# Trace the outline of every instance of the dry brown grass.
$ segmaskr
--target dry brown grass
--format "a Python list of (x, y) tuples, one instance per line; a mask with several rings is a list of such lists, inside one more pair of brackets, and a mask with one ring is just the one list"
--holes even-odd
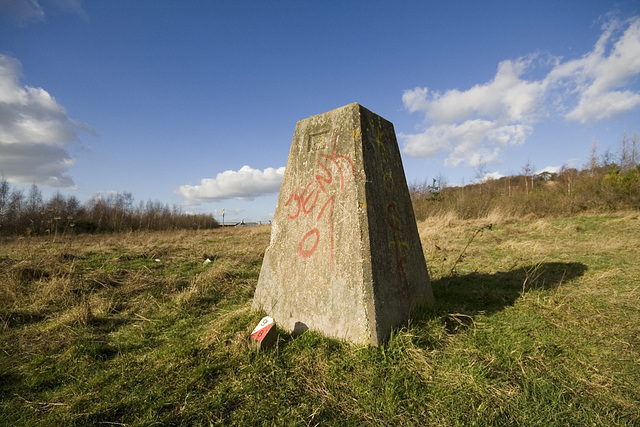
[(216, 293), (222, 296), (230, 291), (231, 280), (244, 265), (260, 263), (269, 232), (268, 226), (240, 229), (225, 228), (205, 231), (139, 232), (95, 236), (91, 235), (3, 239), (0, 248), (0, 324), (7, 328), (22, 317), (35, 315), (55, 319), (60, 324), (87, 324), (98, 318), (141, 315), (157, 309), (159, 299), (169, 298), (184, 306), (208, 293)]
[(409, 323), (395, 330), (387, 344), (377, 348), (352, 346), (309, 331), (297, 337), (280, 330), (276, 346), (268, 351), (252, 351), (247, 337), (261, 316), (249, 308), (269, 234), (269, 227), (174, 233), (130, 233), (114, 236), (3, 240), (0, 250), (0, 425), (91, 425), (103, 422), (131, 425), (307, 425), (636, 425), (640, 419), (640, 340), (640, 290), (638, 286), (640, 223), (637, 213), (520, 220), (497, 211), (479, 219), (465, 221), (449, 213), (419, 224), (435, 296), (435, 306), (416, 311)]

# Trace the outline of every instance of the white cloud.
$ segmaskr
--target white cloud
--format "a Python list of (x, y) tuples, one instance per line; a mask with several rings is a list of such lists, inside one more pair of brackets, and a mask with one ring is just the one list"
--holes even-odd
[(547, 172), (547, 173), (556, 174), (560, 172), (562, 168), (561, 166), (548, 166), (534, 173), (537, 175)]
[(17, 23), (21, 25), (31, 21), (35, 22), (44, 20), (45, 13), (37, 0), (4, 0), (0, 2), (0, 11), (12, 18)]
[(599, 120), (613, 118), (621, 115), (633, 109), (640, 104), (640, 94), (629, 91), (619, 92), (621, 91), (608, 91), (608, 92), (591, 95), (587, 93), (583, 94), (577, 106), (570, 112), (565, 117), (570, 120), (577, 120), (584, 123)]
[(496, 180), (501, 178), (505, 176), (497, 171), (495, 172), (486, 173), (479, 181), (481, 183), (486, 182), (492, 180)]
[(482, 163), (495, 163), (499, 161), (501, 152), (504, 147), (523, 143), (533, 130), (531, 124), (543, 114), (541, 107), (544, 94), (544, 84), (540, 82), (529, 82), (519, 78), (535, 57), (500, 62), (496, 75), (492, 81), (481, 85), (476, 85), (467, 91), (449, 90), (443, 93), (430, 93), (427, 88), (417, 88), (404, 92), (403, 101), (408, 111), (422, 111), (425, 115), (425, 121), (432, 124), (421, 133), (412, 135), (400, 134), (400, 139), (404, 141), (403, 152), (408, 155), (418, 157), (429, 157), (444, 152), (450, 152), (444, 163), (449, 166), (456, 166), (463, 162), (473, 166)]
[(49, 0), (49, 2), (62, 11), (74, 14), (83, 19), (88, 21), (88, 17), (82, 5), (83, 0)]
[(245, 165), (238, 171), (228, 170), (217, 174), (215, 178), (208, 178), (202, 179), (200, 185), (186, 185), (180, 186), (176, 193), (185, 198), (188, 203), (209, 202), (228, 199), (237, 199), (252, 200), (253, 198), (279, 191), (285, 168), (281, 167), (277, 169), (271, 168), (267, 168), (262, 171), (254, 169), (249, 166)]
[[(38, 0), (0, 0), (0, 12), (6, 15), (19, 25), (25, 25), (29, 23), (33, 23), (42, 21), (46, 18), (46, 13)], [(47, 3), (64, 12), (73, 13), (85, 20), (89, 19), (88, 18), (82, 6), (82, 0), (48, 0)]]
[(8, 181), (26, 184), (37, 184), (58, 187), (73, 187), (73, 179), (66, 173), (74, 162), (68, 150), (68, 145), (77, 139), (78, 132), (83, 131), (95, 134), (94, 130), (85, 124), (74, 121), (68, 117), (65, 109), (44, 89), (21, 85), (19, 79), (21, 72), (21, 65), (19, 61), (6, 55), (0, 55), (0, 171)]
[(451, 89), (442, 93), (419, 87), (404, 92), (402, 98), (405, 108), (410, 112), (423, 112), (425, 128), (421, 133), (398, 135), (403, 142), (403, 152), (410, 156), (427, 158), (446, 152), (445, 165), (454, 166), (464, 163), (470, 165), (499, 163), (503, 149), (511, 145), (522, 144), (532, 133), (536, 123), (552, 114), (559, 114), (566, 119), (583, 122), (613, 118), (630, 111), (640, 105), (640, 94), (623, 86), (640, 75), (640, 17), (635, 17), (623, 23), (611, 19), (603, 28), (603, 32), (592, 51), (577, 59), (566, 61), (554, 57), (551, 68), (544, 78), (537, 80), (528, 80), (522, 77), (536, 66), (545, 64), (549, 59), (534, 55), (500, 62), (495, 76), (490, 82), (476, 85), (466, 90)]
[(443, 93), (433, 93), (431, 99), (428, 99), (429, 92), (427, 88), (416, 88), (403, 94), (403, 100), (408, 100), (412, 103), (405, 106), (411, 111), (424, 111), (426, 119), (434, 124), (444, 124), (463, 121), (472, 117), (499, 119), (505, 122), (527, 119), (535, 115), (544, 93), (541, 82), (527, 82), (519, 78), (535, 57), (530, 58), (521, 58), (515, 61), (504, 61), (499, 64), (497, 72), (492, 81), (481, 85), (476, 85), (467, 91), (449, 90)]
[(445, 165), (454, 167), (465, 161), (469, 166), (476, 166), (481, 163), (492, 164), (498, 163), (503, 148), (510, 145), (522, 144), (532, 132), (532, 127), (524, 124), (502, 125), (500, 121), (494, 121), (478, 119), (472, 119), (460, 123), (436, 125), (427, 128), (423, 133), (406, 135), (402, 133), (398, 135), (403, 144), (403, 152), (409, 156), (427, 158), (442, 152), (450, 152), (445, 161)]
[(628, 26), (615, 41), (614, 36), (621, 30), (622, 24), (617, 21), (607, 22), (603, 28), (603, 33), (592, 51), (580, 58), (559, 65), (548, 74), (547, 81), (552, 85), (559, 81), (578, 94), (578, 103), (564, 118), (585, 122), (613, 118), (633, 109), (640, 104), (640, 94), (629, 90), (618, 90), (630, 80), (640, 74), (640, 17), (636, 17), (628, 21)]
[(428, 104), (427, 100), (428, 88), (423, 88), (417, 87), (412, 90), (408, 90), (403, 93), (402, 100), (406, 108), (411, 112), (419, 111), (428, 109)]

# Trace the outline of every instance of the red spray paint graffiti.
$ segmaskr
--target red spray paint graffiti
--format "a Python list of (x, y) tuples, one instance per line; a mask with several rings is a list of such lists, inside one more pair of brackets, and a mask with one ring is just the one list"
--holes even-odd
[[(345, 172), (356, 177), (357, 171), (353, 162), (348, 156), (336, 153), (339, 135), (336, 131), (331, 155), (322, 153), (316, 161), (317, 169), (314, 177), (302, 189), (298, 186), (285, 202), (285, 207), (292, 206), (287, 215), (290, 220), (295, 220), (301, 216), (312, 214), (318, 205), (319, 211), (315, 218), (316, 223), (326, 217), (329, 222), (329, 260), (331, 268), (335, 266), (334, 247), (335, 243), (334, 230), (334, 212), (336, 201), (336, 196), (345, 191)], [(321, 239), (321, 233), (319, 227), (312, 227), (300, 240), (298, 246), (298, 254), (305, 259), (311, 257), (317, 249)], [(339, 190), (335, 188), (339, 179)]]

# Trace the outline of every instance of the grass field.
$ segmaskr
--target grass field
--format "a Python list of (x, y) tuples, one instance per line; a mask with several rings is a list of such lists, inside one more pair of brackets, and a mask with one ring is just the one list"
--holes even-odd
[(378, 348), (352, 346), (309, 331), (296, 338), (281, 331), (275, 349), (256, 353), (248, 344), (248, 335), (263, 314), (249, 311), (270, 229), (266, 227), (214, 230), (4, 239), (0, 243), (0, 425), (457, 425), (640, 425), (640, 220), (637, 212), (615, 214), (551, 219), (516, 219), (493, 215), (482, 220), (462, 221), (448, 214), (418, 224), (436, 298), (436, 306), (415, 311), (409, 323), (395, 331), (387, 344)]

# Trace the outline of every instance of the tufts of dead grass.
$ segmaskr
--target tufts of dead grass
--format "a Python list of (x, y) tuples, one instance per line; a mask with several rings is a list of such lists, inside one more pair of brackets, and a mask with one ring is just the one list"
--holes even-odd
[(2, 240), (5, 254), (0, 253), (0, 317), (6, 318), (16, 312), (28, 311), (63, 317), (65, 324), (86, 323), (83, 318), (90, 319), (83, 312), (101, 316), (123, 315), (156, 310), (160, 300), (176, 300), (180, 306), (188, 306), (204, 298), (212, 303), (223, 298), (236, 286), (252, 286), (251, 283), (234, 283), (238, 271), (243, 265), (260, 263), (268, 240), (269, 227), (263, 226), (250, 229), (226, 229), (195, 231), (122, 233), (117, 235), (37, 237)]
[[(268, 228), (224, 229), (195, 233), (138, 233), (51, 242), (35, 239), (3, 243), (6, 255), (0, 253), (0, 276), (12, 279), (16, 288), (0, 295), (12, 302), (0, 324), (0, 392), (4, 392), (0, 416), (9, 425), (36, 421), (46, 424), (88, 424), (103, 420), (123, 424), (266, 424), (505, 425), (632, 425), (639, 421), (638, 402), (638, 265), (637, 261), (638, 219), (633, 216), (523, 221), (499, 212), (477, 220), (463, 221), (451, 213), (421, 221), (419, 229), (432, 262), (443, 262), (442, 274), (433, 278), (436, 306), (418, 314), (381, 348), (363, 348), (332, 340), (310, 331), (297, 337), (282, 333), (273, 351), (251, 352), (247, 339), (262, 313), (251, 313), (251, 293), (269, 237)], [(458, 263), (457, 275), (450, 275), (453, 262)], [(573, 231), (566, 224), (581, 226), (583, 231)], [(620, 240), (615, 251), (606, 246)], [(37, 269), (47, 272), (48, 276), (32, 273)], [(49, 313), (34, 312), (38, 306)]]
[(485, 217), (474, 219), (463, 219), (454, 211), (439, 212), (437, 215), (431, 216), (417, 224), (420, 237), (424, 241), (432, 240), (436, 237), (446, 234), (452, 234), (457, 235), (466, 233), (471, 229), (475, 229), (489, 225), (503, 225), (518, 221), (517, 217), (502, 209), (496, 208), (489, 211)]
[(418, 224), (418, 232), (423, 245), (423, 250), (429, 253), (435, 253), (450, 244), (452, 238), (462, 233), (466, 226), (466, 222), (460, 219), (454, 211), (440, 212), (437, 216), (429, 217)]
[(206, 349), (217, 345), (232, 338), (236, 346), (241, 345), (240, 340), (248, 344), (248, 337), (255, 325), (248, 324), (244, 331), (238, 334), (245, 338), (240, 339), (236, 336), (230, 337), (228, 332), (230, 323), (234, 322), (239, 318), (243, 318), (250, 315), (251, 309), (251, 301), (247, 301), (246, 303), (239, 307), (228, 311), (219, 313), (213, 321), (209, 322), (200, 338), (200, 342)]
[(517, 221), (522, 218), (505, 208), (498, 207), (494, 207), (489, 211), (485, 217), (480, 219), (481, 222), (488, 223), (495, 225), (502, 225), (510, 223)]
[(58, 324), (69, 326), (77, 325), (86, 326), (91, 324), (94, 319), (94, 313), (91, 303), (88, 298), (74, 305), (69, 307), (61, 313), (58, 319)]

